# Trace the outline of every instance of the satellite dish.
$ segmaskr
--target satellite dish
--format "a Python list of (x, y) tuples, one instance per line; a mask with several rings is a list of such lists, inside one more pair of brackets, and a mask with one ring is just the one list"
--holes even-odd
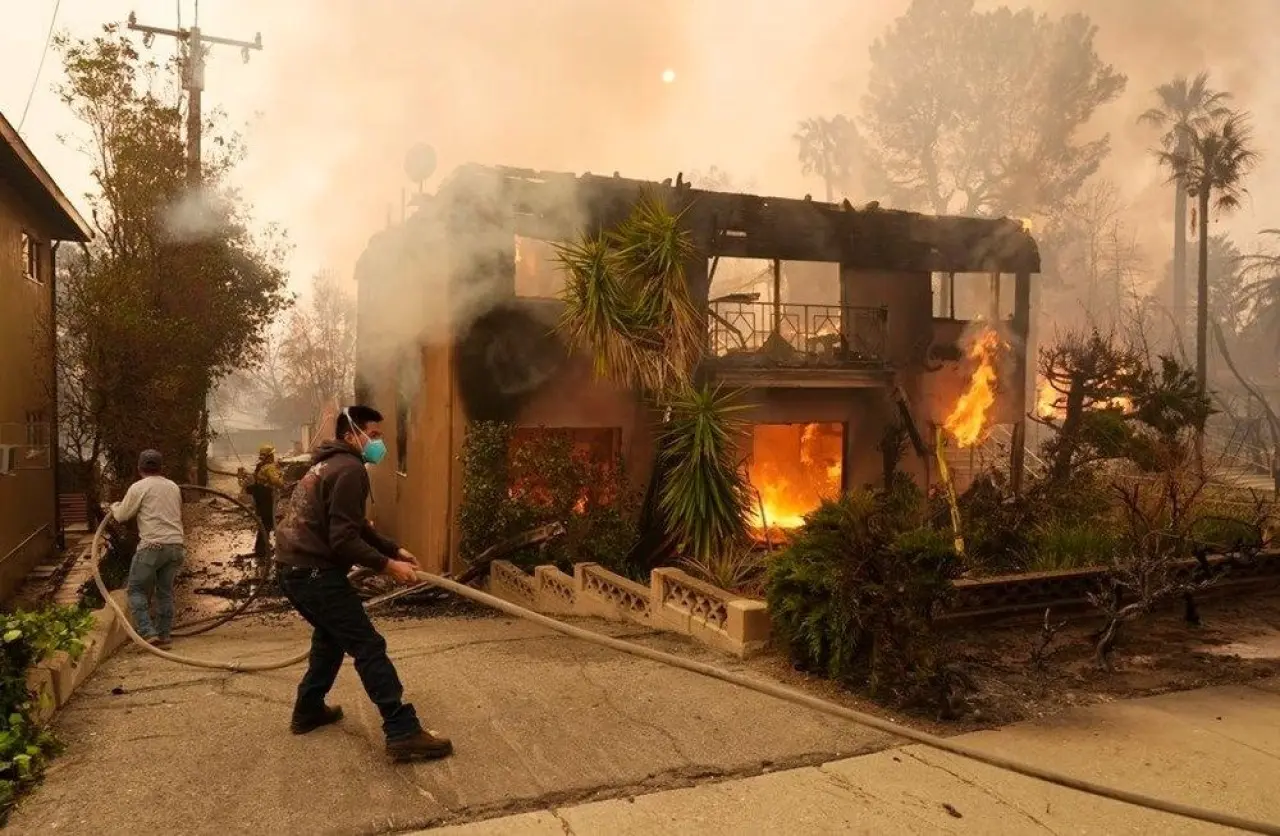
[(419, 143), (410, 148), (406, 155), (405, 162), (405, 173), (410, 180), (419, 184), (420, 189), (422, 183), (434, 174), (437, 164), (437, 156), (433, 147), (424, 143)]

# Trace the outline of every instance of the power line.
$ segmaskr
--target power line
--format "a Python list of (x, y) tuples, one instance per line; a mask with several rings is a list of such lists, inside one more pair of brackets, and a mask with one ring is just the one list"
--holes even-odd
[(19, 134), (24, 124), (38, 84), (51, 42), (59, 11), (61, 0), (55, 0), (54, 8), (51, 17), (45, 42), (34, 78), (18, 126)]

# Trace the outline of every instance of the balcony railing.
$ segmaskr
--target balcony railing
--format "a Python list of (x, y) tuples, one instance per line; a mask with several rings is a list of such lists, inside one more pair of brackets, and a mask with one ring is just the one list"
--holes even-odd
[(887, 338), (887, 308), (720, 300), (709, 303), (708, 325), (711, 355), (721, 361), (753, 365), (805, 367), (825, 367), (878, 366), (884, 364)]

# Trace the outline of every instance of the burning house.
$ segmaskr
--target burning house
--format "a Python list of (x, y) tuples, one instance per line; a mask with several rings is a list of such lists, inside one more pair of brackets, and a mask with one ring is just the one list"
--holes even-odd
[(890, 459), (923, 484), (937, 479), (940, 442), (961, 480), (969, 470), (962, 461), (994, 438), (1009, 452), (1006, 463), (1016, 481), (1023, 470), (1025, 414), (1035, 398), (1028, 385), (1027, 350), (1033, 275), (1039, 271), (1039, 251), (1020, 221), (928, 216), (886, 209), (698, 190), (684, 183), (467, 166), (455, 172), (404, 221), (374, 236), (356, 268), (359, 291), (357, 396), (384, 411), (394, 467), (378, 468), (374, 480), (375, 519), (437, 570), (456, 561), (462, 476), (459, 456), (470, 420), (505, 420), (531, 435), (549, 427), (568, 433), (586, 455), (621, 458), (633, 480), (645, 485), (653, 468), (655, 418), (641, 397), (596, 377), (591, 358), (568, 353), (554, 333), (565, 277), (552, 244), (619, 223), (645, 193), (677, 209), (697, 251), (684, 270), (693, 299), (706, 314), (707, 348), (699, 373), (704, 381), (742, 390), (751, 427), (741, 452), (759, 498), (756, 525), (763, 531), (793, 528), (820, 502), (854, 486), (882, 483)]

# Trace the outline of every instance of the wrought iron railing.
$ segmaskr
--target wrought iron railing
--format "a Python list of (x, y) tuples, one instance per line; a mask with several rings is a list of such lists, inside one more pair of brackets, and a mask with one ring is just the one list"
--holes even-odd
[(709, 303), (708, 329), (711, 355), (724, 361), (798, 367), (880, 365), (885, 362), (888, 325), (887, 308), (720, 300)]

